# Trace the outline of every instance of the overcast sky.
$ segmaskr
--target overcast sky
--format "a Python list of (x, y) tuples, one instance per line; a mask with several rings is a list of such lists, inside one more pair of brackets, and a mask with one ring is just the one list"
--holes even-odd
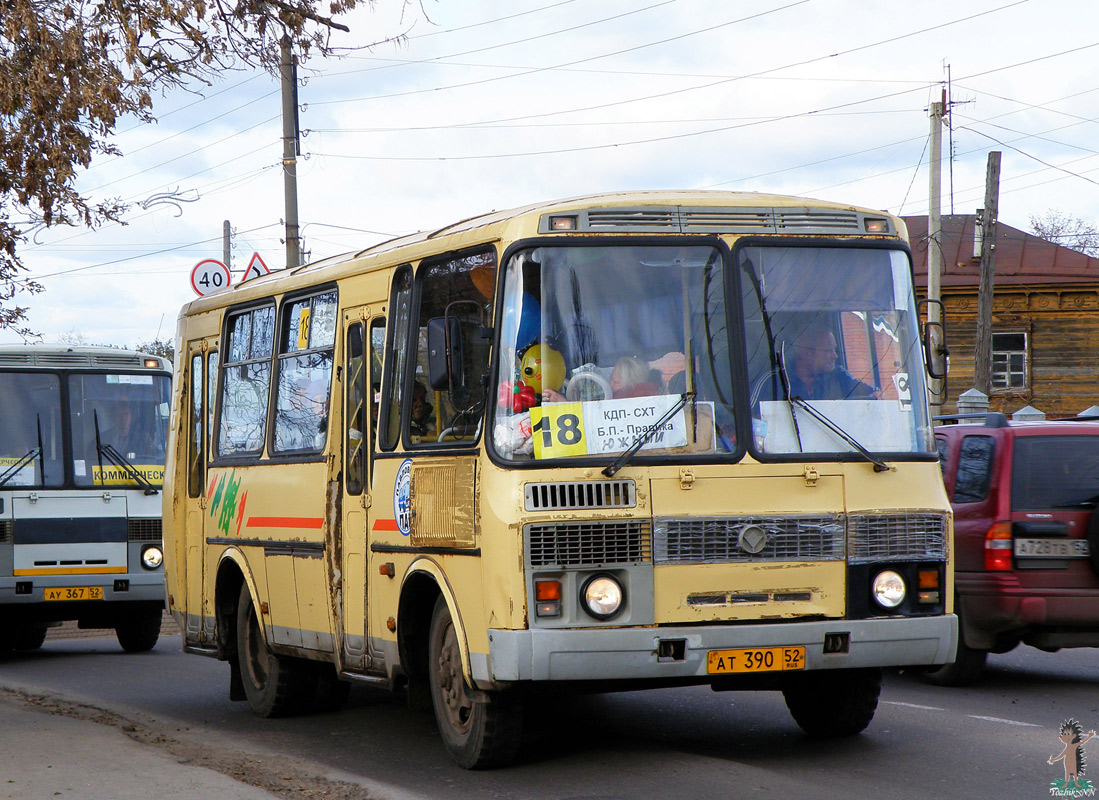
[[(346, 44), (367, 44), (403, 34), (405, 39), (325, 62), (310, 61), (300, 69), (299, 217), (309, 261), (361, 248), (386, 238), (525, 203), (605, 191), (641, 189), (715, 189), (795, 194), (915, 215), (928, 213), (929, 102), (940, 99), (949, 79), (952, 130), (944, 131), (943, 213), (973, 213), (982, 203), (988, 152), (1003, 151), (999, 219), (1018, 228), (1052, 208), (1099, 226), (1099, 5), (1095, 0), (925, 0), (919, 3), (843, 0), (431, 0), (401, 9), (399, 0), (377, 0), (375, 9), (354, 14)], [(189, 283), (193, 266), (205, 258), (221, 259), (223, 220), (231, 223), (234, 280), (255, 252), (273, 269), (285, 265), (280, 97), (277, 80), (261, 72), (232, 72), (198, 95), (179, 92), (155, 99), (156, 125), (121, 121), (116, 139), (123, 156), (92, 165), (78, 185), (93, 198), (120, 197), (134, 205), (124, 225), (37, 232), (21, 254), (45, 293), (17, 298), (30, 307), (29, 324), (49, 342), (74, 331), (90, 342), (123, 345), (173, 335), (179, 307), (196, 296)], [(173, 191), (185, 202), (139, 205)]]

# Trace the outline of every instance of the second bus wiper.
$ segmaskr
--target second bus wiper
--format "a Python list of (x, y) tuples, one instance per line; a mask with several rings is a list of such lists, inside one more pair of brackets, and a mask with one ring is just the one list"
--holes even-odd
[(689, 391), (680, 395), (680, 399), (658, 420), (652, 425), (645, 428), (635, 439), (629, 448), (621, 454), (609, 465), (600, 472), (609, 478), (614, 476), (659, 429), (666, 422), (697, 394), (693, 391)]
[(874, 472), (892, 471), (896, 469), (875, 456), (853, 437), (825, 415), (810, 405), (800, 397), (792, 396), (788, 401), (793, 405), (805, 410), (820, 423), (828, 428), (841, 438), (874, 465)]
[(27, 464), (31, 463), (38, 458), (41, 452), (41, 448), (37, 447), (30, 450), (22, 456), (19, 459), (0, 475), (0, 486), (4, 485), (12, 478), (22, 470)]

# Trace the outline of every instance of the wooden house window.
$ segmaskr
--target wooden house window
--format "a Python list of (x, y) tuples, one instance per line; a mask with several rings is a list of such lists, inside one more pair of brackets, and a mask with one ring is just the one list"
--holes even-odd
[(1027, 355), (1027, 334), (1023, 332), (1006, 332), (1002, 333), (993, 333), (991, 347), (992, 355), (991, 381), (993, 390), (1008, 391), (1026, 389), (1028, 384)]

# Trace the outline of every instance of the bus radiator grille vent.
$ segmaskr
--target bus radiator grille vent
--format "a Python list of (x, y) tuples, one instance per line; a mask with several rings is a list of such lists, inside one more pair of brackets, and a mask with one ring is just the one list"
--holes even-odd
[(644, 520), (626, 520), (533, 524), (526, 526), (526, 550), (530, 567), (556, 566), (584, 566), (614, 564), (645, 563), (651, 561), (651, 535), (649, 522)]
[(158, 519), (136, 519), (130, 518), (127, 523), (128, 533), (128, 541), (133, 542), (160, 542), (162, 539), (162, 520)]
[(721, 563), (773, 561), (842, 561), (845, 556), (845, 525), (843, 515), (755, 516), (728, 518), (657, 518), (654, 529), (654, 564)]
[[(575, 230), (581, 232), (601, 231), (612, 232), (730, 233), (835, 235), (864, 233), (864, 215), (858, 211), (839, 209), (780, 208), (770, 207), (644, 206), (595, 209), (576, 212)], [(542, 216), (539, 229), (543, 233), (552, 233), (551, 220), (558, 214), (550, 213)], [(894, 234), (893, 225), (882, 215), (888, 226), (886, 233)]]
[(9, 543), (13, 542), (14, 520), (0, 520), (0, 543)]
[(776, 210), (776, 232), (781, 233), (861, 233), (860, 219), (856, 212), (812, 210), (804, 209), (781, 210)]
[(947, 560), (947, 517), (941, 513), (927, 512), (913, 512), (905, 514), (851, 514), (848, 519), (848, 559), (850, 563), (864, 563), (891, 560)]
[(613, 481), (566, 482), (548, 483), (529, 483), (525, 485), (525, 510), (530, 511), (586, 509), (599, 508), (632, 508), (636, 506), (636, 489), (634, 481), (629, 480)]

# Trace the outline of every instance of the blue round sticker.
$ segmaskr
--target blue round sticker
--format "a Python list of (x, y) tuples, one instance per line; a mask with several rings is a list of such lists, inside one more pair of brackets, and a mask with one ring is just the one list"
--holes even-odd
[(410, 532), (411, 512), (411, 500), (410, 496), (411, 482), (411, 459), (407, 459), (402, 462), (397, 472), (394, 485), (393, 504), (395, 516), (399, 531), (403, 536), (408, 536)]

